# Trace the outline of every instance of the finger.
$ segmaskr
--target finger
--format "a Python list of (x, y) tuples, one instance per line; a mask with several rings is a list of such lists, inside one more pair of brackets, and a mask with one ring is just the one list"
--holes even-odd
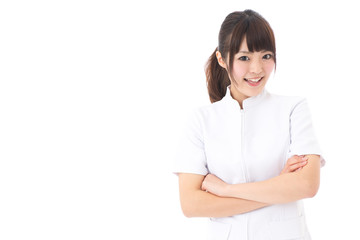
[(201, 186), (201, 190), (206, 191), (206, 188), (204, 182)]
[(292, 157), (288, 159), (282, 171), (281, 170), (281, 174), (286, 173), (290, 173), (295, 171), (301, 167), (305, 166), (307, 163), (308, 157), (304, 155), (299, 156), (297, 155), (293, 155)]
[(290, 165), (297, 163), (301, 158), (299, 156), (295, 155), (293, 156), (287, 160), (287, 164)]
[(296, 164), (303, 161), (308, 159), (309, 158), (305, 157), (294, 155), (294, 156), (289, 159), (288, 159), (287, 163), (289, 166), (295, 164)]
[(299, 162), (290, 166), (289, 167), (289, 168), (291, 172), (297, 170), (297, 169), (305, 166), (308, 162), (306, 159), (305, 161)]
[(297, 172), (301, 170), (303, 168), (301, 167), (297, 169), (293, 172)]
[(289, 173), (294, 171), (301, 167), (303, 167), (307, 164), (307, 160), (302, 160), (304, 161), (298, 162), (296, 163), (291, 165), (287, 165), (283, 170), (282, 173)]
[(308, 159), (308, 156), (304, 155), (303, 156), (302, 154), (301, 159), (306, 160), (304, 159)]

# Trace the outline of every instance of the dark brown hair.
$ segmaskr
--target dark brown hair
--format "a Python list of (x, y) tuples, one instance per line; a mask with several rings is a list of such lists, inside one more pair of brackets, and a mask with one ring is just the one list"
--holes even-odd
[[(273, 58), (276, 64), (276, 51), (274, 34), (268, 22), (258, 13), (252, 10), (246, 10), (241, 12), (234, 12), (229, 14), (222, 23), (218, 38), (218, 46), (208, 60), (205, 68), (207, 85), (209, 96), (212, 103), (220, 100), (226, 95), (226, 89), (230, 84), (229, 74), (231, 77), (232, 75), (234, 55), (239, 52), (242, 41), (246, 37), (248, 48), (250, 52), (259, 51), (271, 51), (273, 54)], [(218, 50), (224, 60), (229, 58), (229, 73), (219, 65), (216, 56)]]

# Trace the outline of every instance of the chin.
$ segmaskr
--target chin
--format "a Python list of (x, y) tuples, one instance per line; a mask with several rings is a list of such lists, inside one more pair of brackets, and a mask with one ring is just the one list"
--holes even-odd
[(234, 90), (239, 94), (245, 96), (245, 98), (252, 97), (259, 95), (263, 90), (265, 88), (266, 80), (268, 79), (263, 79), (263, 81), (257, 86), (252, 86), (246, 82), (244, 79), (240, 84), (236, 81), (237, 82), (231, 82), (232, 85), (234, 85)]
[(244, 90), (237, 89), (238, 91), (242, 93), (248, 97), (253, 97), (259, 95), (263, 90), (265, 86), (260, 87), (260, 86), (255, 89), (253, 88), (249, 88), (247, 87), (242, 89)]

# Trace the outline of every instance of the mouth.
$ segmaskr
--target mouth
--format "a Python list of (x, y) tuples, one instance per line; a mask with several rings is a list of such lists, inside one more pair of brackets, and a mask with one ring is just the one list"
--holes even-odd
[(244, 79), (248, 84), (249, 85), (253, 87), (259, 86), (263, 78), (264, 77), (259, 77), (257, 78), (244, 78)]

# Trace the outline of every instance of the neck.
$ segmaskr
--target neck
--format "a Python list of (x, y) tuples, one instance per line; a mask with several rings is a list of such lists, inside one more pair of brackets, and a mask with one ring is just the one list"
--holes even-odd
[(235, 89), (233, 89), (233, 85), (231, 85), (230, 88), (230, 93), (232, 98), (238, 102), (242, 110), (243, 108), (243, 101), (248, 98), (250, 97), (245, 95), (241, 93), (240, 93)]

